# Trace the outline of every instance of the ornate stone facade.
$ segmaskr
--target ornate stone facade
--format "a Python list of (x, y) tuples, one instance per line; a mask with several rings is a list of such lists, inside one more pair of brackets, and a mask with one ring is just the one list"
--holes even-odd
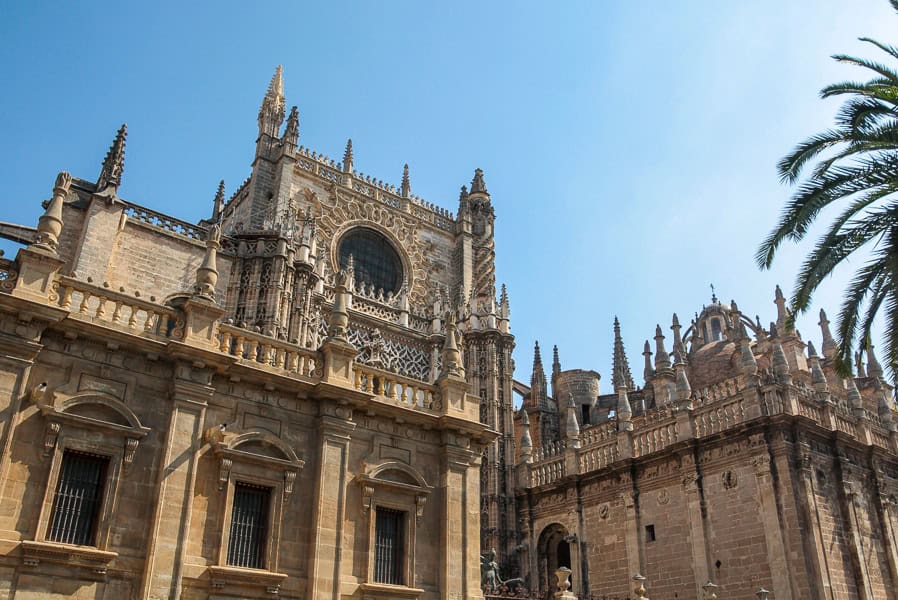
[(518, 520), (523, 538), (519, 555), (523, 577), (542, 597), (553, 591), (556, 568), (570, 567), (573, 592), (595, 598), (626, 598), (635, 573), (645, 576), (650, 598), (752, 598), (801, 599), (892, 598), (898, 585), (898, 438), (892, 392), (871, 348), (857, 378), (840, 379), (833, 366), (835, 345), (822, 311), (823, 357), (789, 327), (784, 298), (777, 288), (778, 319), (767, 328), (714, 297), (684, 332), (674, 314), (672, 357), (660, 327), (656, 330), (654, 351), (646, 340), (643, 388), (635, 387), (616, 320), (614, 337), (613, 394), (598, 394), (598, 373), (562, 370), (556, 350), (551, 378), (556, 400), (546, 394), (545, 376), (537, 345), (531, 386), (516, 417)]
[(207, 220), (194, 225), (125, 200), (117, 194), (124, 171), (126, 128), (119, 130), (96, 182), (60, 174), (37, 228), (7, 226), (3, 232), (27, 243), (14, 260), (0, 259), (0, 598), (443, 598), (481, 598), (479, 566), (481, 525), (506, 558), (516, 542), (503, 527), (514, 523), (511, 336), (507, 295), (495, 292), (491, 201), (479, 169), (469, 192), (463, 191), (457, 216), (412, 195), (407, 171), (400, 190), (355, 171), (351, 141), (341, 164), (299, 146), (298, 110), (286, 113), (279, 68), (263, 99), (253, 174), (228, 198), (220, 185)]

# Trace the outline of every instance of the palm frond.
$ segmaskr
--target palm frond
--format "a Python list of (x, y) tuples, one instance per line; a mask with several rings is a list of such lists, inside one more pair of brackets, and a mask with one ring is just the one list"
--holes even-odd
[(839, 62), (850, 64), (871, 70), (877, 73), (882, 77), (887, 79), (898, 86), (898, 73), (878, 62), (846, 55), (839, 54), (831, 57)]

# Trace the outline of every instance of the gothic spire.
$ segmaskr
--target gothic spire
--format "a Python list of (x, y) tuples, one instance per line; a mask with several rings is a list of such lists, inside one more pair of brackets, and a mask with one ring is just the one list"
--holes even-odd
[(127, 135), (127, 125), (123, 123), (119, 129), (104, 159), (99, 177), (96, 184), (96, 192), (101, 193), (105, 191), (109, 188), (113, 188), (112, 192), (114, 196), (120, 184), (124, 165), (126, 139)]
[(807, 346), (808, 360), (810, 368), (811, 382), (814, 388), (821, 400), (825, 401), (829, 399), (829, 393), (827, 381), (824, 373), (820, 365), (820, 361), (813, 343), (809, 341)]
[(531, 390), (530, 395), (532, 404), (539, 407), (547, 401), (547, 388), (545, 372), (542, 362), (539, 344), (537, 340), (534, 347), (534, 355), (532, 372), (531, 377)]
[(403, 166), (403, 173), (401, 183), (401, 196), (404, 198), (408, 198), (410, 194), (410, 186), (409, 167), (407, 163)]
[(753, 376), (757, 374), (758, 370), (758, 366), (755, 358), (750, 346), (750, 340), (744, 322), (738, 318), (737, 333), (739, 338), (738, 342), (740, 351), (740, 365), (741, 369), (746, 376)]
[(681, 332), (681, 326), (676, 313), (673, 312), (671, 329), (673, 332), (673, 349), (675, 353), (680, 353), (685, 360), (686, 351), (682, 341), (680, 330)]
[(259, 132), (260, 136), (266, 134), (274, 138), (278, 138), (279, 134), (280, 126), (283, 122), (285, 114), (285, 100), (283, 92), (283, 84), (282, 67), (278, 65), (265, 94), (262, 102), (258, 116)]
[(654, 362), (656, 371), (670, 369), (671, 367), (670, 357), (665, 348), (664, 343), (664, 338), (660, 325), (656, 325), (656, 330), (654, 338), (656, 343), (655, 362)]
[(501, 283), (500, 300), (500, 310), (499, 314), (500, 318), (504, 319), (508, 319), (510, 316), (510, 305), (506, 285)]
[(214, 223), (220, 223), (225, 200), (225, 185), (224, 180), (220, 180), (220, 181), (214, 200), (213, 211), (211, 221)]
[(350, 137), (347, 142), (344, 153), (343, 160), (343, 172), (346, 173), (352, 174), (354, 165), (353, 148), (352, 141)]
[(779, 334), (785, 334), (787, 329), (788, 311), (786, 307), (786, 301), (783, 293), (779, 285), (776, 285), (775, 290), (775, 299), (774, 301), (777, 307), (777, 314), (776, 327)]
[(613, 359), (613, 384), (615, 389), (624, 388), (630, 390), (635, 388), (629, 366), (620, 332), (620, 324), (618, 319), (615, 315), (614, 324), (614, 336)]
[(477, 193), (488, 194), (488, 192), (484, 180), (483, 175), (483, 171), (479, 168), (477, 168), (473, 179), (471, 183), (471, 194)]
[(821, 328), (823, 342), (822, 346), (823, 358), (830, 359), (834, 358), (837, 353), (838, 349), (837, 345), (832, 335), (829, 327), (830, 323), (825, 312), (822, 308), (820, 311), (820, 320), (818, 324)]
[(784, 351), (782, 345), (779, 340), (775, 340), (773, 345), (772, 368), (777, 381), (779, 383), (787, 385), (791, 385), (792, 381), (792, 377), (790, 371), (788, 362)]
[(853, 376), (848, 376), (846, 380), (847, 390), (847, 400), (850, 408), (855, 409), (863, 409), (862, 399)]
[(538, 373), (542, 373), (544, 377), (544, 370), (542, 362), (540, 349), (538, 340), (536, 340), (534, 348), (534, 352), (533, 367), (532, 372), (535, 376)]
[(676, 373), (676, 381), (675, 388), (677, 401), (684, 404), (689, 403), (692, 392), (691, 386), (686, 373), (686, 365), (681, 355), (676, 352), (674, 368)]

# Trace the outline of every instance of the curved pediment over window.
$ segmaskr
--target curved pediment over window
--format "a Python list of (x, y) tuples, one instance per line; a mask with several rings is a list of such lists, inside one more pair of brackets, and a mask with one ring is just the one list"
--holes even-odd
[(223, 489), (230, 475), (233, 463), (252, 464), (283, 473), (285, 484), (285, 494), (292, 493), (292, 485), (298, 471), (303, 468), (304, 462), (288, 444), (278, 437), (264, 430), (235, 431), (220, 427), (213, 427), (205, 431), (204, 440), (210, 444), (215, 455), (220, 461), (219, 488)]
[(430, 488), (423, 476), (415, 469), (411, 466), (402, 462), (395, 460), (388, 460), (375, 464), (369, 465), (364, 476), (367, 479), (380, 481), (390, 483), (396, 483), (421, 488), (429, 491)]

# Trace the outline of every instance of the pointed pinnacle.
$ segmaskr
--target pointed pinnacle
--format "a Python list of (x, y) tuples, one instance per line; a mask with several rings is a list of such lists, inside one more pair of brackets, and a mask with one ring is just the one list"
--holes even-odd
[(628, 361), (620, 332), (620, 324), (618, 319), (615, 315), (614, 324), (614, 336), (613, 359), (613, 384), (616, 389), (622, 388), (631, 389), (635, 388), (629, 366)]
[(403, 166), (403, 172), (401, 184), (401, 196), (407, 198), (410, 194), (410, 186), (409, 167), (407, 163)]
[(119, 129), (104, 159), (100, 175), (97, 182), (97, 192), (101, 192), (109, 187), (113, 187), (117, 188), (120, 184), (124, 165), (126, 140), (127, 136), (127, 125), (123, 123)]
[(225, 200), (225, 185), (224, 180), (220, 180), (219, 185), (214, 200), (213, 212), (211, 222), (216, 223), (220, 222), (222, 216), (222, 212)]
[(471, 183), (471, 193), (479, 193), (488, 194), (484, 180), (483, 175), (483, 169), (477, 168), (473, 179)]
[(283, 97), (283, 70), (281, 65), (278, 65), (267, 89), (266, 96), (269, 97)]
[(344, 153), (343, 160), (343, 172), (351, 173), (353, 169), (353, 147), (351, 137), (347, 142)]
[(538, 341), (535, 341), (534, 351), (533, 370), (536, 371), (538, 367), (542, 370), (542, 363), (540, 349)]
[(866, 345), (867, 363), (867, 373), (869, 377), (880, 378), (883, 376), (883, 370), (873, 351), (873, 347), (868, 338)]
[(554, 344), (553, 349), (553, 366), (552, 370), (553, 374), (553, 377), (561, 372), (561, 368), (559, 356), (558, 346)]

